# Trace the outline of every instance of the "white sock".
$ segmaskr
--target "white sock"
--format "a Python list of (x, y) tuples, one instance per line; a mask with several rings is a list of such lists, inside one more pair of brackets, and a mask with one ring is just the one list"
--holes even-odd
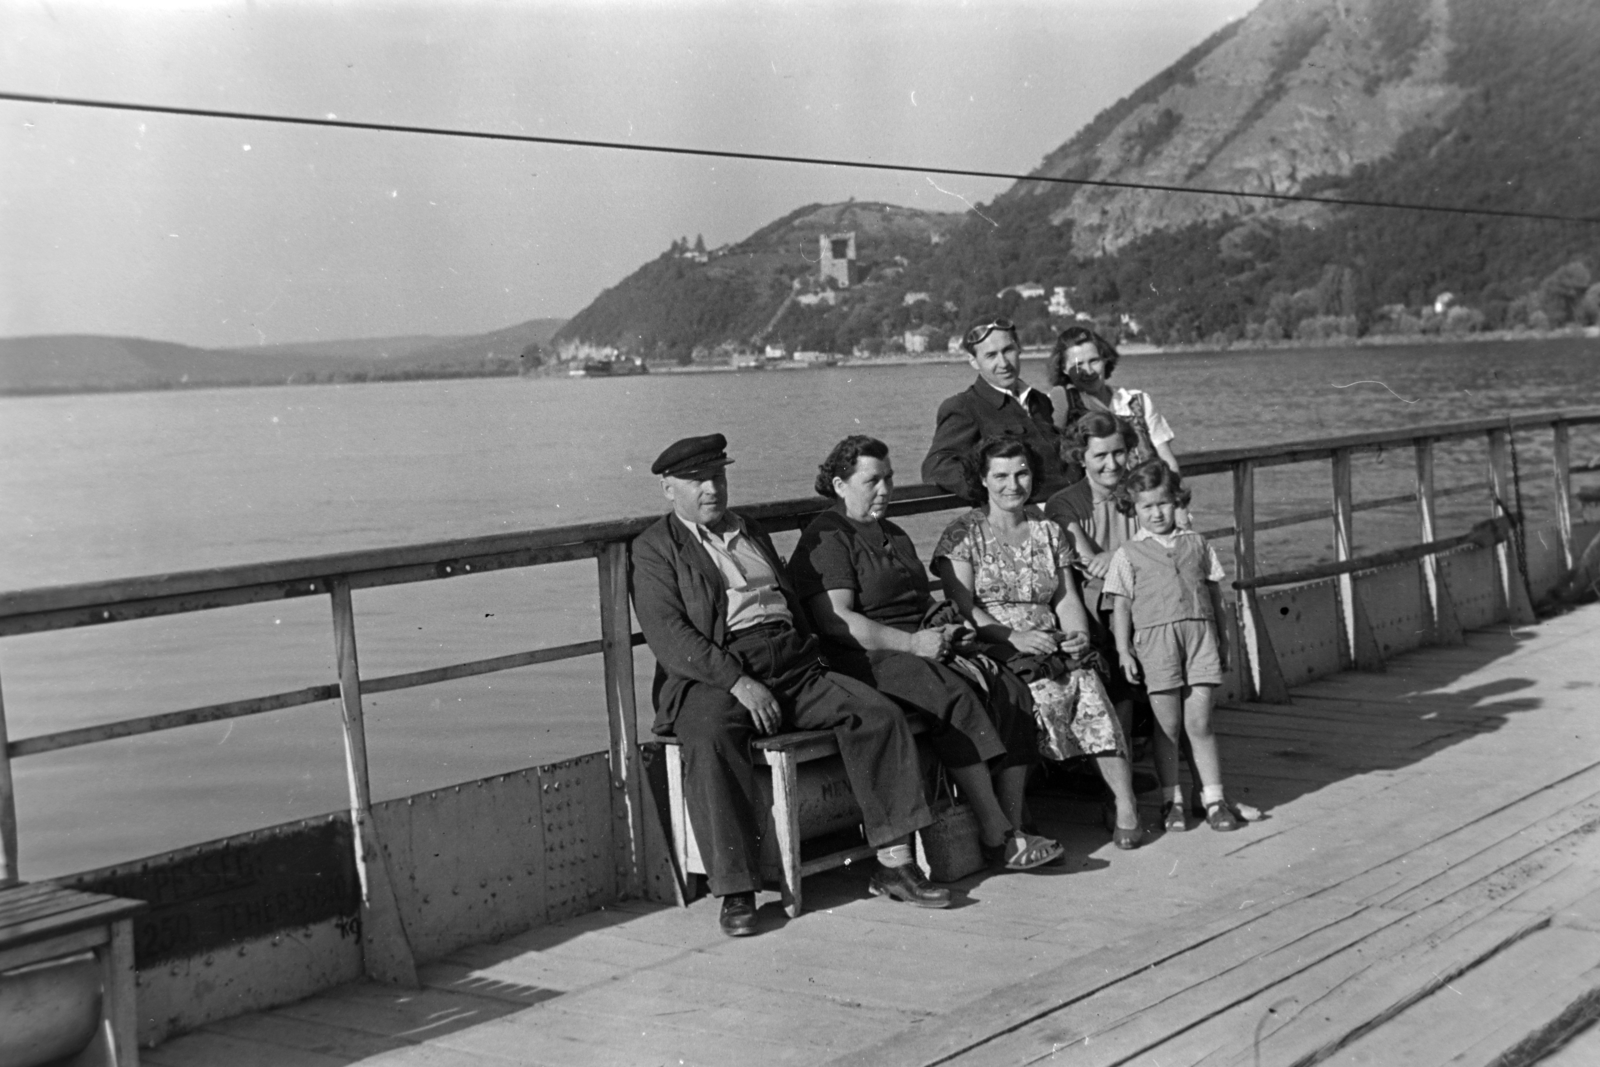
[(1183, 806), (1182, 786), (1170, 786), (1163, 789), (1165, 801), (1181, 807)]
[(1202, 804), (1208, 808), (1214, 804), (1223, 803), (1225, 798), (1223, 785), (1203, 785), (1202, 790)]
[(894, 868), (908, 865), (914, 861), (910, 844), (901, 844), (884, 847), (877, 850), (877, 860), (883, 867)]

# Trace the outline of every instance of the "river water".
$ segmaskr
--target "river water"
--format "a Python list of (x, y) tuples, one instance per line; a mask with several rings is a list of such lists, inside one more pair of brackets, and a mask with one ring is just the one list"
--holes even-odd
[[(734, 503), (808, 495), (816, 465), (837, 438), (862, 431), (885, 439), (905, 483), (915, 482), (938, 402), (971, 382), (965, 363), (592, 380), (506, 379), (0, 398), (0, 588), (15, 589), (285, 558), (651, 513), (664, 507), (649, 463), (675, 437), (718, 431), (729, 436)], [(16, 763), (24, 877), (43, 877), (337, 808), (346, 800), (336, 707), (324, 704), (27, 758)], [(1115, 380), (1146, 389), (1178, 432), (1178, 453), (1600, 402), (1600, 341), (1571, 340), (1327, 351), (1144, 355), (1125, 357)], [(11, 738), (333, 681), (325, 597), (0, 641), (0, 677)], [(369, 698), (368, 731), (375, 796), (387, 798), (605, 747), (606, 731), (598, 656)], [(355, 594), (363, 675), (375, 676), (598, 636), (592, 561)], [(1327, 506), (1326, 463), (1262, 471), (1257, 487), (1262, 518)], [(1261, 568), (1327, 558), (1329, 533), (1323, 524), (1263, 536)], [(1410, 488), (1410, 450), (1356, 460), (1357, 499), (1395, 495)], [(1548, 438), (1519, 434), (1517, 460), (1530, 510), (1549, 503)], [(1357, 514), (1358, 552), (1415, 539), (1410, 509)], [(1195, 512), (1202, 527), (1228, 524), (1230, 491), (1223, 476), (1195, 479)], [(1482, 446), (1440, 448), (1440, 486), (1482, 478)], [(1482, 496), (1448, 501), (1441, 536), (1487, 515)], [(909, 524), (925, 553), (943, 520), (931, 516)], [(640, 650), (640, 702), (648, 704), (648, 652)], [(1576, 435), (1575, 458), (1595, 453), (1594, 438)]]

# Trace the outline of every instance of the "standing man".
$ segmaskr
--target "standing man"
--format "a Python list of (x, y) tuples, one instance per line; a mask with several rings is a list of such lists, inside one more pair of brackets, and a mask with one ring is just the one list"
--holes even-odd
[(945, 400), (939, 407), (932, 445), (921, 467), (922, 481), (935, 484), (966, 500), (971, 495), (963, 469), (970, 452), (984, 438), (993, 435), (1017, 436), (1030, 445), (1040, 461), (1030, 502), (1039, 502), (1081, 477), (1081, 471), (1065, 466), (1060, 455), (1060, 433), (1054, 424), (1052, 403), (1047, 395), (1028, 386), (1020, 377), (1021, 348), (1015, 324), (999, 317), (982, 320), (965, 332), (961, 344), (979, 378), (965, 391)]
[(869, 882), (869, 892), (925, 907), (948, 907), (950, 891), (931, 886), (913, 860), (908, 835), (933, 821), (923, 793), (915, 741), (901, 709), (868, 685), (824, 669), (815, 638), (796, 629), (804, 618), (770, 538), (753, 522), (727, 510), (726, 441), (721, 433), (676, 441), (651, 465), (673, 510), (633, 541), (631, 586), (635, 613), (658, 664), (653, 687), (656, 734), (676, 734), (682, 747), (688, 814), (709, 871), (710, 892), (722, 899), (720, 926), (729, 937), (757, 933), (755, 895), (761, 884), (759, 840), (762, 824), (750, 745), (758, 737), (792, 729), (831, 730), (837, 739), (848, 782), (861, 809), (867, 842), (878, 849), (878, 865)]

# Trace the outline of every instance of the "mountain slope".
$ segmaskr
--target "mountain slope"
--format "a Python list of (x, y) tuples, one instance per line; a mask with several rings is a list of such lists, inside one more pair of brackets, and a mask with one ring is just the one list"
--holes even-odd
[[(1097, 180), (1305, 194), (1387, 203), (1422, 203), (1600, 218), (1599, 79), (1592, 74), (1600, 45), (1600, 5), (1581, 0), (1268, 0), (1242, 21), (1214, 36), (1047, 156), (1036, 174)], [(907, 284), (933, 289), (971, 316), (989, 308), (996, 290), (1023, 277), (1070, 286), (1075, 307), (1106, 321), (1129, 313), (1158, 340), (1181, 341), (1328, 335), (1437, 326), (1419, 311), (1446, 290), (1473, 310), (1458, 321), (1480, 327), (1556, 325), (1579, 314), (1571, 290), (1581, 293), (1600, 264), (1600, 226), (1366, 208), (1287, 204), (1235, 197), (1069, 186), (1024, 181), (982, 209), (999, 227), (971, 221), (908, 275)], [(1040, 339), (1052, 328), (1041, 307), (1010, 306)]]
[[(1073, 308), (1114, 331), (1130, 319), (1161, 342), (1334, 338), (1372, 332), (1556, 326), (1600, 318), (1600, 225), (1284, 202), (1245, 197), (1024, 180), (931, 239), (889, 248), (840, 206), (804, 209), (752, 235), (782, 234), (808, 215), (828, 211), (828, 230), (857, 229), (860, 256), (882, 264), (899, 254), (905, 269), (872, 272), (865, 285), (837, 294), (838, 304), (787, 312), (768, 339), (838, 351), (886, 345), (912, 327), (951, 332), (977, 316), (1002, 311), (1018, 321), (1028, 341), (1047, 341), (1063, 323), (1040, 297), (1018, 293), (1019, 283), (1064, 288)], [(1221, 30), (1043, 157), (1036, 177), (1546, 213), (1600, 219), (1600, 76), (1600, 4), (1590, 0), (1265, 0), (1247, 17)], [(562, 334), (652, 352), (667, 337), (677, 348), (750, 338), (778, 307), (793, 281), (813, 274), (799, 240), (778, 269), (728, 258), (700, 267), (672, 254), (644, 267), (574, 318)], [(1457, 306), (1448, 316), (1428, 310), (1447, 291)]]

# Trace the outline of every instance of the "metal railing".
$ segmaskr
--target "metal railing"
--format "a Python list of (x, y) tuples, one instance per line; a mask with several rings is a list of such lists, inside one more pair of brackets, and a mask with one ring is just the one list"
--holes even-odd
[[(340, 702), (351, 810), (364, 898), (386, 895), (387, 874), (373, 839), (362, 696), (600, 653), (603, 662), (613, 788), (629, 814), (630, 833), (639, 833), (641, 797), (632, 648), (644, 640), (632, 628), (627, 585), (630, 541), (657, 517), (647, 517), (0, 594), (0, 638), (310, 596), (329, 597), (337, 678), (322, 685), (10, 740), (0, 697), (0, 886), (18, 881), (17, 826), (10, 760), (71, 747), (330, 700)], [(1600, 469), (1600, 465), (1571, 466), (1570, 427), (1600, 424), (1600, 407), (1526, 414), (1240, 449), (1217, 450), (1181, 456), (1185, 476), (1228, 473), (1232, 479), (1232, 526), (1204, 531), (1207, 537), (1231, 537), (1240, 618), (1249, 664), (1247, 695), (1271, 699), (1270, 680), (1261, 678), (1256, 589), (1337, 576), (1347, 632), (1352, 625), (1353, 574), (1403, 559), (1421, 559), (1436, 611), (1439, 554), (1485, 533), (1440, 541), (1435, 528), (1435, 503), (1440, 497), (1487, 490), (1501, 579), (1509, 593), (1515, 566), (1505, 537), (1512, 432), (1546, 429), (1552, 433), (1560, 556), (1565, 569), (1573, 566), (1571, 472)], [(601, 637), (589, 640), (386, 676), (360, 675), (351, 591), (589, 559), (596, 559)], [(1319, 461), (1331, 463), (1331, 507), (1257, 522), (1254, 473), (1261, 468)], [(1314, 568), (1258, 575), (1255, 537), (1259, 531), (1332, 519), (1337, 562)], [(1352, 519), (1355, 512), (1410, 503), (1417, 505), (1419, 544), (1387, 554), (1354, 557)], [(1357, 503), (1352, 496), (1351, 457), (1401, 447), (1414, 450), (1415, 491)], [(1432, 451), (1438, 443), (1487, 438), (1487, 481), (1436, 489)], [(828, 504), (812, 497), (739, 508), (775, 532), (800, 529)], [(890, 513), (898, 516), (953, 509), (962, 503), (936, 487), (914, 485), (898, 492)], [(626, 892), (639, 889), (638, 836), (629, 843), (635, 862)]]

